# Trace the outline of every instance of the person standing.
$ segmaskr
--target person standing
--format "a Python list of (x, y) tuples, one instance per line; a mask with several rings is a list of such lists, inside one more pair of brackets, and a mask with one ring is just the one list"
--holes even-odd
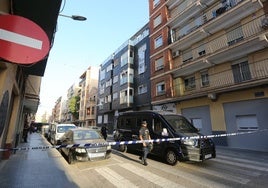
[(29, 129), (30, 128), (27, 121), (25, 120), (24, 124), (23, 133), (23, 138), (24, 142), (27, 142), (28, 135)]
[(101, 133), (106, 141), (107, 138), (107, 128), (104, 124), (104, 127), (103, 125), (101, 129)]
[(145, 140), (151, 140), (150, 133), (149, 134), (149, 129), (147, 127), (147, 123), (146, 121), (142, 121), (140, 130), (139, 131), (139, 137), (142, 142), (142, 148), (143, 152), (141, 158), (140, 156), (141, 162), (142, 164), (146, 166), (148, 165), (147, 160), (147, 156), (149, 152), (149, 142)]

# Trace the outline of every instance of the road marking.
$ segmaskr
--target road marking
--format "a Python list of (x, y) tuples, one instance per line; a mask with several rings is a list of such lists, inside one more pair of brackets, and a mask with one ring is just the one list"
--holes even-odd
[(241, 163), (233, 162), (220, 159), (216, 158), (212, 160), (214, 160), (215, 161), (230, 165), (236, 166), (244, 168), (248, 168), (250, 169), (257, 170), (261, 171), (268, 172), (268, 168), (264, 167), (260, 167), (253, 165)]
[(230, 181), (235, 182), (242, 184), (246, 184), (251, 181), (250, 180), (245, 178), (242, 178), (228, 174), (218, 172), (218, 171), (206, 169), (205, 167), (199, 168), (201, 167), (193, 167), (195, 166), (180, 163), (180, 166), (184, 167), (188, 169), (189, 169), (203, 173), (223, 179)]
[(14, 43), (22, 45), (33, 48), (41, 50), (42, 48), (42, 41), (29, 37), (16, 33), (7, 30), (1, 29), (0, 30), (0, 39), (3, 40)]
[(145, 176), (147, 180), (161, 187), (176, 188), (183, 187), (185, 187), (181, 185), (173, 182), (167, 179), (157, 175), (150, 172), (137, 167), (133, 165), (128, 163), (123, 163), (125, 164), (120, 164), (118, 165), (130, 171), (133, 173), (134, 173), (139, 176), (144, 178)]
[[(153, 165), (153, 169), (154, 168), (167, 173), (167, 174), (171, 174), (177, 176), (178, 176), (185, 179), (198, 185), (200, 185), (196, 187), (202, 187), (204, 186), (209, 187), (226, 188), (226, 185), (221, 184), (207, 179), (200, 176), (193, 175), (193, 174), (182, 171), (175, 166), (172, 168), (167, 168), (166, 165), (158, 163), (157, 165)], [(180, 164), (179, 162), (178, 167)]]
[(243, 162), (247, 164), (251, 163), (252, 164), (254, 165), (268, 168), (268, 164), (265, 162), (254, 161), (246, 159), (237, 158), (229, 156), (225, 156), (221, 155), (222, 156), (217, 156), (218, 159), (221, 159), (230, 160), (231, 157), (232, 161), (238, 162), (239, 163)]
[(101, 168), (95, 169), (96, 171), (111, 183), (115, 186), (120, 188), (124, 188), (126, 187), (131, 188), (135, 188), (139, 187), (133, 184), (128, 180), (123, 177), (114, 171), (106, 167)]

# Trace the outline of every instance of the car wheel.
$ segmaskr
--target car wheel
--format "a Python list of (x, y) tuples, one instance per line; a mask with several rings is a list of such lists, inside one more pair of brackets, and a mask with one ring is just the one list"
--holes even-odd
[(68, 163), (70, 164), (74, 164), (74, 157), (72, 152), (70, 151), (68, 154)]
[(122, 152), (126, 152), (127, 150), (127, 146), (123, 144), (121, 145), (119, 145), (119, 151)]
[(176, 164), (178, 160), (178, 158), (176, 154), (173, 150), (167, 150), (165, 157), (165, 160), (168, 164), (173, 166), (176, 165)]

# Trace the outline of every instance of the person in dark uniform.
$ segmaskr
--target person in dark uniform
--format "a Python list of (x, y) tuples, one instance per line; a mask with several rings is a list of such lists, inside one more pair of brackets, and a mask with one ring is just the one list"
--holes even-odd
[(24, 142), (27, 142), (28, 134), (30, 128), (27, 121), (25, 120), (24, 124), (23, 133), (23, 138)]
[(101, 133), (106, 141), (107, 138), (107, 130), (106, 126), (102, 126), (101, 131)]
[(142, 121), (140, 130), (139, 131), (139, 137), (142, 142), (143, 146), (142, 144), (143, 149), (142, 147), (143, 152), (141, 158), (140, 156), (141, 162), (142, 164), (146, 166), (148, 165), (147, 160), (147, 156), (149, 152), (149, 142), (144, 141), (147, 140), (151, 140), (150, 133), (149, 134), (149, 129), (147, 127), (147, 123), (146, 121)]

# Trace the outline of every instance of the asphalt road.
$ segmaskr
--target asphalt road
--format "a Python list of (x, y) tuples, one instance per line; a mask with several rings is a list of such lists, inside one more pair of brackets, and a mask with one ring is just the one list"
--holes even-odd
[(149, 166), (143, 166), (138, 158), (139, 157), (137, 153), (122, 153), (116, 150), (113, 150), (113, 154), (110, 159), (103, 161), (79, 162), (73, 165), (69, 165), (68, 169), (75, 173), (74, 182), (80, 187), (253, 187), (266, 187), (268, 184), (268, 153), (255, 152), (240, 150), (233, 150), (226, 148), (217, 148), (217, 158), (206, 161), (202, 163), (188, 162), (181, 162), (174, 166), (171, 166), (164, 163), (159, 159), (153, 158), (148, 158)]

